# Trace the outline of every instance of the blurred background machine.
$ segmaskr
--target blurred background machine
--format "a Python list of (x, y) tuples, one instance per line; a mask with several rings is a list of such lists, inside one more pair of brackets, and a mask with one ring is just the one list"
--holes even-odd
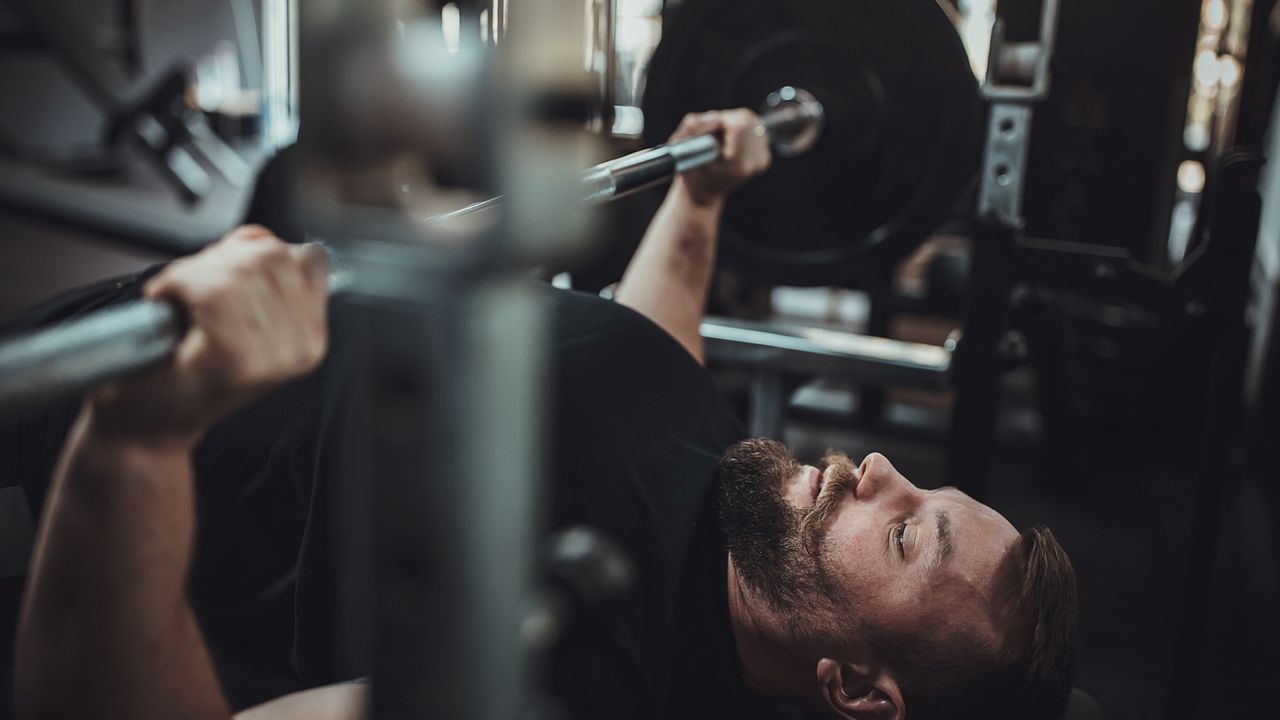
[[(1277, 542), (1280, 411), (1280, 193), (1272, 155), (1279, 18), (1269, 0), (1076, 0), (1059, 5), (1035, 0), (845, 1), (595, 0), (583, 4), (582, 63), (596, 94), (589, 123), (613, 156), (662, 142), (684, 112), (744, 104), (757, 109), (769, 92), (789, 84), (811, 90), (828, 111), (827, 129), (811, 155), (780, 159), (773, 171), (739, 192), (729, 213), (706, 338), (715, 371), (751, 426), (816, 456), (829, 445), (859, 452), (884, 449), (920, 485), (956, 484), (993, 503), (1017, 523), (1033, 518), (1053, 525), (1076, 560), (1084, 592), (1080, 686), (1096, 696), (1109, 718), (1265, 714), (1264, 689), (1280, 666)], [(231, 0), (227, 3), (6, 0), (0, 14), (0, 314), (11, 313), (61, 289), (191, 251), (229, 229), (249, 212), (281, 205), (281, 183), (259, 170), (299, 134), (299, 13), (297, 0)], [(543, 265), (556, 284), (608, 292), (660, 200), (661, 188), (609, 205), (594, 257)], [(445, 52), (504, 43), (516, 31), (507, 0), (421, 3), (439, 18)], [(14, 604), (24, 559), (20, 500), (6, 488), (7, 543), (4, 598)], [(428, 214), (464, 205), (480, 195), (436, 197)], [(436, 178), (467, 180), (462, 166), (430, 168)]]

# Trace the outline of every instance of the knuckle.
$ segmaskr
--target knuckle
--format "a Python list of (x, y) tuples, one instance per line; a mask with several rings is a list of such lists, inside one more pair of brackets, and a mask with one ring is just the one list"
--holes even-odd
[(238, 227), (232, 230), (226, 237), (247, 240), (271, 238), (274, 237), (272, 232), (264, 226), (256, 224), (246, 224)]
[(219, 282), (217, 283), (207, 283), (183, 288), (180, 294), (181, 300), (195, 310), (206, 308), (224, 302), (235, 286), (232, 282)]
[(294, 246), (295, 255), (304, 271), (316, 275), (327, 274), (329, 267), (329, 255), (320, 246), (313, 244)]
[(260, 251), (261, 255), (272, 261), (279, 261), (290, 255), (289, 245), (275, 238), (271, 239), (262, 243)]
[(311, 337), (304, 355), (303, 362), (303, 367), (304, 371), (310, 371), (319, 365), (323, 360), (327, 352), (327, 336), (323, 333), (315, 333)]
[(261, 249), (254, 253), (246, 264), (249, 270), (255, 272), (264, 272), (280, 266), (287, 261), (289, 256), (287, 248), (277, 243), (263, 245)]
[(249, 256), (241, 259), (229, 268), (227, 272), (220, 280), (221, 286), (230, 283), (243, 283), (259, 277), (265, 265), (258, 256)]

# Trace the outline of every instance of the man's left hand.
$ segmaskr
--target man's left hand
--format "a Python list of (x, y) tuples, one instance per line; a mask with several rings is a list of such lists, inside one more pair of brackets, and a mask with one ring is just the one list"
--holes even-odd
[(697, 135), (714, 134), (720, 142), (721, 155), (718, 160), (704, 167), (684, 173), (675, 180), (697, 204), (706, 205), (721, 202), (727, 194), (751, 178), (764, 172), (772, 164), (768, 134), (758, 115), (749, 109), (742, 108), (731, 110), (687, 114), (669, 140), (673, 143)]

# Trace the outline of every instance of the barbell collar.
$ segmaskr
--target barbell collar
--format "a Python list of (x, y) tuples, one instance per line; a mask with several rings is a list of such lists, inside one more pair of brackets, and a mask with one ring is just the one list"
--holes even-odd
[(810, 151), (820, 138), (824, 127), (825, 110), (822, 104), (810, 93), (800, 88), (786, 86), (768, 95), (760, 117), (770, 137), (774, 153), (785, 158), (795, 157)]

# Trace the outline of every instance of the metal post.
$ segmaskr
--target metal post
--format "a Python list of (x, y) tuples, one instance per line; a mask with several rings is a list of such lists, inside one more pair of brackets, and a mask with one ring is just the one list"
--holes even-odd
[(1260, 152), (1230, 152), (1218, 168), (1215, 201), (1209, 219), (1211, 230), (1209, 250), (1214, 256), (1212, 283), (1206, 305), (1217, 329), (1213, 347), (1195, 488), (1195, 513), (1186, 566), (1188, 574), (1167, 716), (1179, 720), (1200, 717), (1203, 660), (1210, 615), (1210, 594), (1220, 535), (1222, 505), (1228, 489), (1239, 484), (1241, 455), (1238, 451), (1238, 431), (1244, 411), (1244, 381), (1249, 339), (1246, 317), (1249, 301), (1249, 281), (1257, 242), (1262, 201), (1257, 189), (1263, 160)]
[(1013, 254), (1016, 230), (984, 219), (975, 226), (970, 275), (970, 287), (964, 322), (964, 333), (954, 356), (955, 395), (952, 410), (946, 462), (946, 482), (962, 490), (979, 501), (985, 501), (990, 493), (990, 477), (995, 446), (995, 434), (1000, 402), (1002, 376), (998, 346), (1006, 325)]
[(991, 104), (984, 162), (980, 179), (976, 226), (973, 237), (969, 298), (964, 321), (964, 335), (955, 353), (955, 399), (952, 411), (946, 470), (946, 481), (982, 501), (989, 493), (1002, 375), (999, 341), (1006, 330), (1009, 296), (1012, 286), (1015, 246), (1023, 227), (1022, 202), (1033, 106), (1048, 97), (1049, 69), (1058, 16), (1058, 0), (1043, 0), (1039, 40), (1031, 43), (1013, 43), (1005, 41), (1003, 23), (998, 20), (993, 35), (987, 77), (981, 92)]
[[(390, 306), (374, 301), (367, 391), (371, 404), (367, 475), (350, 481), (372, 483), (373, 539), (372, 718), (514, 718), (535, 694), (528, 684), (533, 672), (519, 639), (526, 599), (532, 584), (540, 501), (542, 376), (544, 372), (545, 318), (525, 286), (508, 278), (457, 279), (448, 276), (417, 280), (432, 289), (419, 301)], [(491, 684), (492, 677), (504, 678), (500, 688)]]
[[(445, 47), (438, 17), (394, 17), (386, 4), (341, 0), (320, 0), (299, 6), (304, 11), (302, 101), (309, 128), (303, 137), (308, 224), (337, 243), (354, 278), (352, 294), (367, 309), (368, 359), (362, 396), (370, 402), (369, 422), (352, 451), (366, 467), (345, 467), (342, 497), (371, 510), (362, 529), (371, 557), (346, 557), (358, 572), (347, 580), (369, 578), (359, 565), (372, 564), (369, 588), (345, 609), (371, 618), (347, 635), (358, 649), (361, 630), (370, 634), (372, 718), (514, 718), (537, 703), (535, 661), (520, 638), (532, 586), (540, 514), (546, 313), (520, 279), (531, 264), (573, 251), (590, 227), (576, 175), (591, 152), (579, 122), (537, 114), (552, 98), (562, 105), (587, 104), (588, 86), (580, 63), (581, 7), (573, 0), (549, 0), (510, 8), (519, 29), (492, 54), (467, 32), (453, 51)], [(479, 185), (468, 190), (506, 193), (498, 222), (472, 229), (434, 222), (428, 230), (411, 212), (434, 187), (426, 180), (407, 187), (393, 181), (406, 163), (426, 154), (432, 162), (463, 162)], [(341, 179), (352, 174), (393, 190), (378, 203), (384, 210), (342, 202), (353, 189)]]
[[(886, 386), (872, 383), (862, 383), (858, 387), (857, 421), (864, 427), (878, 428), (885, 419), (884, 415), (887, 403), (888, 394)], [(883, 284), (867, 289), (870, 300), (870, 309), (866, 331), (868, 335), (875, 337), (890, 337), (891, 314), (886, 305), (892, 291), (892, 287)]]
[(749, 434), (755, 437), (764, 437), (781, 440), (786, 411), (786, 393), (782, 374), (778, 371), (760, 370), (755, 373), (750, 384), (750, 403)]

